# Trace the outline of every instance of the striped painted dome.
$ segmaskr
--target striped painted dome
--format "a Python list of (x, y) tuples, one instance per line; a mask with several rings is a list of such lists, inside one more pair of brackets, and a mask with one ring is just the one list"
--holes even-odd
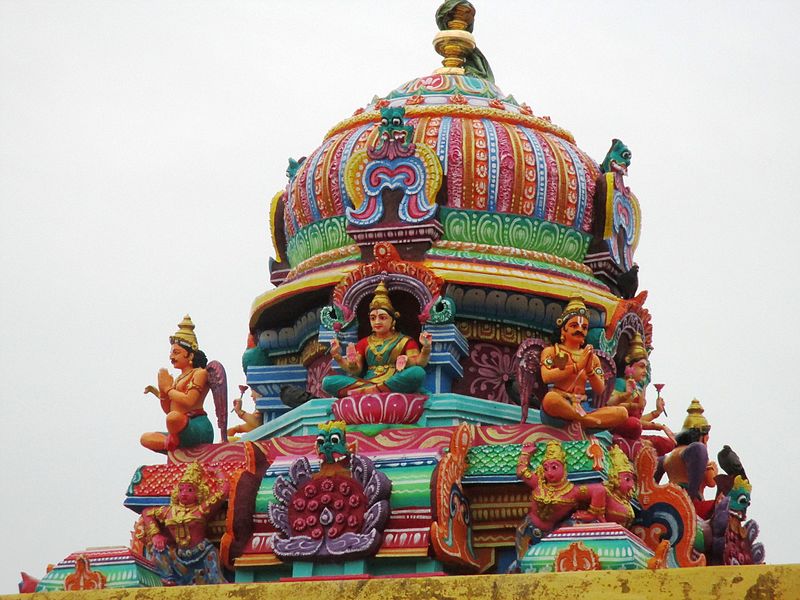
[(334, 127), (326, 136), (321, 146), (309, 155), (288, 186), (288, 207), (284, 214), (286, 238), (292, 238), (297, 231), (319, 220), (345, 214), (345, 208), (353, 206), (344, 185), (344, 167), (349, 158), (366, 147), (377, 135), (381, 107), (400, 106), (405, 108), (406, 123), (414, 127), (414, 143), (425, 143), (435, 151), (443, 167), (448, 207), (527, 216), (588, 232), (591, 226), (592, 200), (599, 171), (598, 165), (576, 145), (570, 133), (551, 123), (548, 118), (536, 117), (527, 106), (504, 94), (492, 83), (472, 76), (435, 74), (410, 81), (381, 98), (376, 98), (366, 107)]

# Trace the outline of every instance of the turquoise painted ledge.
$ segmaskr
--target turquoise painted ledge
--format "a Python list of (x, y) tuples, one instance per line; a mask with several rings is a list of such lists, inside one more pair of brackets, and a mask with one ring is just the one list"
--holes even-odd
[[(452, 393), (430, 394), (423, 413), (415, 427), (438, 427), (455, 426), (463, 422), (485, 425), (506, 425), (519, 424), (521, 417), (521, 410), (519, 406), (500, 403)], [(241, 436), (244, 441), (254, 441), (283, 436), (316, 435), (318, 425), (333, 418), (331, 407), (335, 398), (323, 398), (311, 400), (250, 432)], [(539, 411), (530, 410), (527, 423), (532, 424), (540, 424)]]

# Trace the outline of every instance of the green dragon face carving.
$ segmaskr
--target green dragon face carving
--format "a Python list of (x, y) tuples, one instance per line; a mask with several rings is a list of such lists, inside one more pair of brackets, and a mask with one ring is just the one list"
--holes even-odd
[(402, 107), (386, 107), (381, 110), (381, 123), (379, 128), (382, 144), (391, 139), (397, 142), (402, 146), (407, 146), (411, 141), (413, 137), (413, 127), (405, 124), (404, 119), (405, 109)]
[(738, 514), (743, 518), (746, 513), (747, 509), (751, 503), (751, 493), (752, 489), (750, 483), (745, 479), (740, 476), (736, 476), (732, 489), (728, 492), (729, 502), (729, 510)]
[(340, 462), (349, 457), (350, 455), (346, 442), (346, 424), (342, 421), (333, 421), (319, 425), (319, 432), (316, 441), (316, 445), (317, 453), (324, 463), (332, 464)]
[(613, 139), (611, 147), (600, 167), (602, 172), (607, 173), (612, 171), (620, 173), (624, 175), (627, 174), (627, 169), (631, 162), (631, 152), (625, 144), (620, 139)]

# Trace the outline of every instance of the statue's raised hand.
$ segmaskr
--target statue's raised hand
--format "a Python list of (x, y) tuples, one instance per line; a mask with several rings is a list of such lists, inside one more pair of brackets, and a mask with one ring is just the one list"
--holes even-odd
[(432, 343), (432, 333), (424, 331), (420, 333), (419, 342), (423, 348), (430, 348)]
[(162, 394), (167, 392), (171, 388), (174, 386), (174, 379), (169, 373), (166, 368), (163, 368), (158, 371), (158, 375), (157, 377), (159, 390)]
[(333, 338), (330, 344), (330, 353), (334, 356), (341, 355), (341, 345), (338, 338)]

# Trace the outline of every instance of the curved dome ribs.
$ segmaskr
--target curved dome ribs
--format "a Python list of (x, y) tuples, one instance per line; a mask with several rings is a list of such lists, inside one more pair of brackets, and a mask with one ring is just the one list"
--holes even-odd
[[(441, 164), (446, 178), (446, 205), (450, 207), (521, 215), (552, 221), (586, 232), (591, 230), (595, 181), (599, 173), (597, 165), (569, 141), (550, 133), (538, 131), (519, 124), (485, 118), (472, 118), (454, 111), (451, 115), (428, 115), (409, 118), (407, 123), (414, 127), (414, 142), (432, 147)], [(310, 155), (288, 187), (289, 209), (285, 214), (286, 231), (290, 237), (306, 226), (321, 219), (342, 215), (354, 205), (346, 190), (344, 179), (345, 165), (350, 157), (364, 149), (377, 131), (378, 123), (370, 123), (334, 134)]]

